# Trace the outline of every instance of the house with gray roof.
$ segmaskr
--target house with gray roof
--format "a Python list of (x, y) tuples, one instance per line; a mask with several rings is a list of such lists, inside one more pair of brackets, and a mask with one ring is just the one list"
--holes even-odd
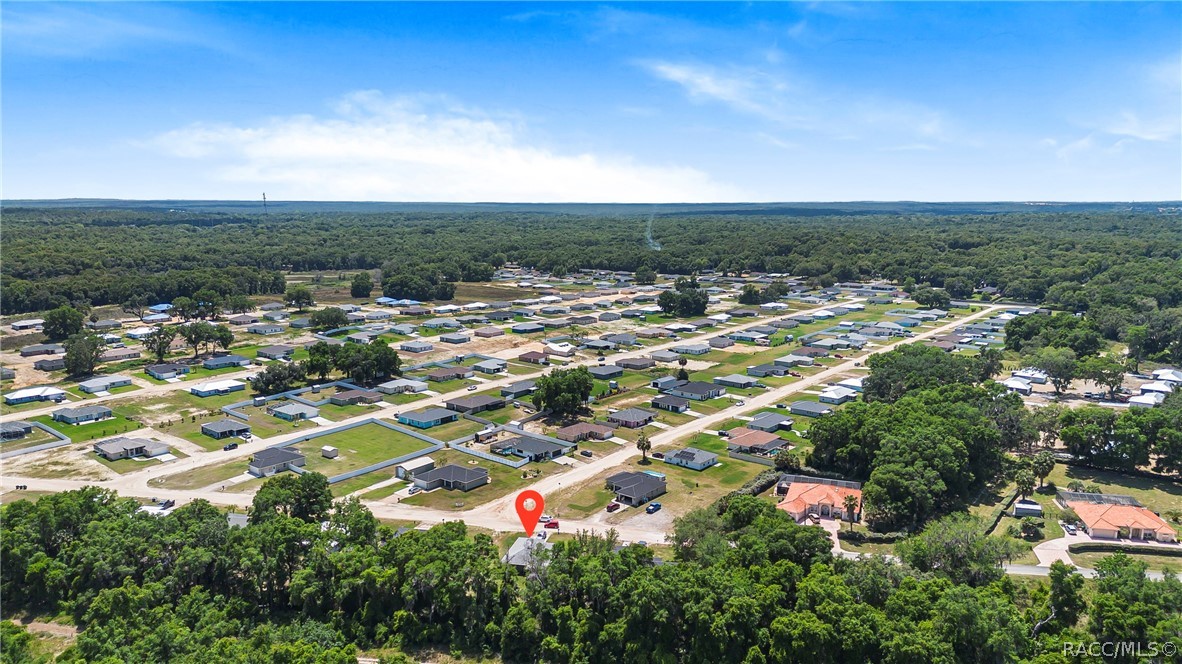
[(433, 350), (433, 345), (429, 342), (421, 340), (411, 340), (401, 343), (399, 346), (399, 350), (412, 353), (421, 353)]
[(790, 430), (794, 422), (794, 420), (788, 416), (772, 412), (764, 412), (758, 414), (750, 421), (745, 426), (750, 429), (773, 433), (783, 430)]
[(292, 346), (288, 345), (272, 345), (261, 348), (257, 352), (257, 357), (275, 360), (290, 358), (296, 349)]
[(642, 472), (622, 472), (609, 476), (606, 480), (606, 488), (615, 494), (615, 500), (620, 503), (631, 506), (638, 506), (666, 493), (666, 482), (664, 478), (653, 474)]
[(527, 459), (532, 462), (546, 461), (565, 454), (571, 448), (557, 443), (528, 436), (517, 436), (494, 443), (490, 449), (496, 453), (515, 456)]
[(80, 382), (78, 386), (80, 391), (91, 394), (108, 391), (120, 387), (131, 386), (132, 382), (130, 377), (117, 375), (99, 376)]
[(454, 464), (449, 464), (438, 468), (415, 474), (413, 478), (414, 485), (426, 491), (437, 489), (468, 491), (487, 484), (490, 480), (488, 471), (480, 467), (465, 467)]
[(313, 406), (308, 405), (296, 402), (287, 402), (280, 405), (273, 406), (268, 408), (267, 412), (273, 416), (291, 422), (310, 419), (319, 417), (319, 409)]
[(113, 412), (109, 407), (101, 405), (90, 405), (78, 407), (58, 409), (52, 413), (52, 420), (70, 424), (80, 424), (97, 421), (113, 417)]
[(121, 437), (116, 437), (95, 443), (93, 448), (96, 453), (106, 459), (112, 461), (128, 458), (139, 457), (153, 457), (162, 455), (169, 452), (169, 448), (166, 444), (151, 440)]
[(635, 408), (630, 408), (607, 415), (607, 420), (612, 423), (629, 428), (640, 428), (652, 422), (655, 418), (655, 413), (643, 409)]
[(716, 377), (712, 380), (715, 384), (727, 387), (732, 387), (744, 389), (753, 388), (758, 384), (758, 380), (751, 376), (736, 374), (728, 374), (730, 375)]
[(833, 413), (833, 408), (821, 403), (812, 401), (797, 401), (790, 404), (789, 410), (792, 414), (810, 417), (819, 417)]
[(402, 413), (397, 416), (398, 422), (422, 429), (427, 429), (442, 424), (456, 421), (459, 417), (459, 412), (444, 408), (432, 407), (421, 410)]
[(202, 424), (201, 431), (203, 434), (215, 439), (220, 439), (243, 436), (251, 433), (251, 427), (247, 424), (240, 421), (227, 418), (211, 422)]
[(42, 359), (35, 361), (33, 365), (35, 369), (48, 372), (61, 370), (65, 368), (65, 358), (64, 357), (48, 358)]
[(615, 365), (588, 366), (588, 370), (595, 379), (607, 380), (622, 376), (624, 372), (623, 368)]
[(696, 448), (690, 447), (665, 454), (664, 462), (669, 464), (687, 468), (698, 471), (711, 467), (716, 464), (718, 458), (717, 454)]
[(16, 420), (14, 421), (4, 422), (0, 423), (0, 439), (5, 440), (13, 440), (22, 438), (32, 433), (33, 426), (30, 422), (24, 421)]
[(248, 472), (258, 477), (269, 477), (277, 473), (304, 466), (306, 461), (305, 455), (289, 447), (273, 447), (256, 452), (248, 465)]
[(501, 396), (511, 398), (516, 398), (530, 394), (536, 389), (536, 384), (534, 380), (522, 380), (501, 388), (500, 392)]
[(235, 354), (227, 354), (223, 355), (219, 355), (208, 358), (202, 363), (203, 368), (213, 370), (234, 367), (245, 367), (251, 365), (251, 360), (243, 356)]
[(504, 407), (506, 401), (502, 398), (488, 395), (475, 395), (455, 398), (445, 402), (446, 408), (449, 410), (472, 414), (498, 409)]

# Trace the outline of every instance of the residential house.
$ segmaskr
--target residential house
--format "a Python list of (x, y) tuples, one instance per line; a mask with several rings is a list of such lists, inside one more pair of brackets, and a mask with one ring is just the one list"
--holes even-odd
[(207, 423), (201, 425), (201, 432), (205, 435), (215, 439), (221, 439), (235, 437), (246, 437), (250, 435), (251, 431), (251, 427), (247, 424), (240, 421), (227, 418)]
[(287, 402), (282, 404), (268, 407), (266, 412), (273, 416), (291, 422), (310, 419), (319, 417), (319, 409), (313, 406), (308, 405), (296, 402)]
[(838, 386), (847, 388), (856, 392), (861, 393), (863, 390), (864, 377), (859, 376), (845, 379), (837, 382)]
[(581, 422), (558, 429), (555, 433), (555, 437), (565, 441), (575, 443), (590, 439), (597, 440), (606, 440), (614, 436), (614, 428), (600, 424)]
[(3, 395), (4, 402), (9, 405), (15, 405), (37, 401), (54, 401), (59, 402), (65, 400), (67, 394), (65, 391), (58, 388), (46, 386), (37, 386), (8, 392)]
[(725, 394), (725, 390), (722, 386), (700, 381), (679, 381), (661, 389), (666, 393), (692, 400), (703, 401), (719, 397)]
[(757, 377), (759, 378), (772, 376), (773, 377), (783, 377), (787, 372), (789, 368), (771, 363), (766, 363), (758, 365), (746, 367), (746, 372), (748, 376)]
[(452, 399), (444, 402), (447, 409), (464, 413), (474, 414), (482, 412), (501, 408), (505, 406), (505, 399), (488, 395), (474, 395)]
[(104, 330), (119, 329), (122, 327), (122, 323), (118, 320), (110, 319), (102, 319), (104, 320), (93, 321), (89, 321), (85, 324), (88, 329), (97, 331)]
[(708, 344), (688, 344), (675, 346), (671, 350), (675, 353), (693, 355), (703, 355), (710, 352), (711, 348)]
[(819, 395), (819, 401), (823, 403), (839, 405), (856, 399), (858, 393), (853, 390), (837, 385), (824, 388)]
[(25, 319), (13, 322), (11, 325), (12, 330), (15, 331), (42, 330), (44, 323), (44, 319)]
[(0, 439), (5, 440), (14, 440), (19, 439), (31, 434), (34, 427), (32, 423), (25, 421), (18, 420), (0, 423)]
[(622, 317), (619, 313), (610, 311), (606, 311), (599, 314), (598, 319), (599, 322), (608, 322), (620, 320)]
[(1144, 507), (1131, 496), (1066, 492), (1060, 491), (1057, 499), (1061, 505), (1074, 511), (1083, 523), (1086, 532), (1092, 537), (1098, 539), (1128, 539), (1136, 541), (1153, 540), (1164, 542), (1177, 542), (1177, 531), (1154, 512)]
[(400, 351), (412, 353), (423, 353), (433, 350), (433, 346), (430, 342), (419, 340), (411, 340), (409, 341), (403, 342), (398, 346)]
[(496, 358), (490, 358), (476, 363), (471, 367), (475, 370), (487, 374), (495, 374), (503, 372), (507, 370), (507, 361)]
[(465, 467), (454, 464), (449, 464), (444, 466), (416, 474), (413, 479), (414, 485), (426, 491), (437, 489), (468, 491), (487, 484), (490, 480), (488, 470), (478, 467)]
[(527, 351), (516, 358), (523, 362), (545, 365), (549, 363), (547, 354), (536, 351)]
[(727, 348), (735, 345), (735, 341), (732, 339), (725, 336), (711, 338), (707, 342), (708, 346), (716, 349)]
[(474, 371), (471, 367), (455, 366), (442, 366), (431, 371), (425, 376), (428, 381), (439, 382), (443, 382), (453, 380), (470, 378), (474, 376)]
[(381, 384), (376, 387), (378, 391), (386, 394), (417, 393), (426, 391), (430, 388), (427, 382), (404, 378), (399, 378)]
[(615, 378), (622, 376), (624, 371), (620, 366), (613, 365), (588, 366), (588, 370), (594, 378), (604, 380)]
[(65, 357), (61, 357), (41, 359), (34, 362), (33, 365), (35, 369), (48, 372), (61, 370), (65, 368)]
[(395, 466), (395, 474), (398, 479), (405, 479), (427, 471), (433, 470), (435, 466), (435, 461), (429, 456), (422, 456), (405, 461)]
[(809, 417), (819, 417), (833, 413), (832, 408), (823, 404), (812, 401), (802, 401), (793, 402), (789, 407), (789, 411), (793, 414)]
[(445, 333), (438, 337), (439, 341), (443, 343), (454, 344), (461, 344), (468, 343), (471, 339), (470, 335), (458, 333)]
[(792, 418), (776, 412), (761, 412), (754, 417), (745, 426), (750, 429), (772, 433), (783, 430), (790, 430), (794, 422)]
[(71, 424), (80, 424), (102, 420), (113, 417), (113, 412), (109, 407), (101, 405), (91, 405), (69, 408), (65, 408), (53, 411), (52, 418), (55, 421)]
[(360, 389), (350, 389), (339, 391), (329, 396), (329, 402), (335, 405), (342, 405), (373, 404), (382, 401), (382, 395), (379, 391)]
[(261, 348), (257, 352), (257, 357), (265, 359), (277, 360), (290, 358), (296, 349), (292, 346), (288, 345), (272, 345)]
[(190, 367), (186, 365), (171, 363), (164, 363), (148, 366), (145, 370), (146, 374), (158, 380), (168, 380), (180, 377), (181, 375), (190, 373)]
[(99, 376), (80, 382), (78, 386), (79, 390), (85, 393), (94, 394), (101, 392), (107, 392), (113, 389), (132, 385), (131, 378), (126, 376), (113, 375), (111, 376)]
[(684, 398), (666, 394), (655, 396), (651, 402), (652, 407), (672, 412), (680, 413), (689, 410), (689, 400)]
[[(824, 518), (851, 521), (861, 521), (862, 492), (860, 483), (794, 475), (788, 475), (781, 479), (781, 483), (788, 482), (783, 497), (776, 507), (787, 512), (796, 522), (801, 522), (811, 514)], [(846, 499), (852, 497), (855, 505), (853, 512), (849, 513), (846, 507)]]
[(782, 449), (791, 447), (787, 440), (773, 433), (751, 429), (746, 427), (737, 427), (728, 431), (727, 447), (729, 451), (734, 452), (764, 456), (772, 455)]
[(650, 358), (623, 358), (615, 360), (615, 365), (627, 370), (639, 371), (651, 368), (655, 366), (655, 361)]
[(661, 475), (643, 472), (621, 472), (609, 476), (606, 480), (606, 488), (614, 493), (616, 502), (631, 506), (638, 506), (666, 493), (666, 479)]
[(228, 354), (224, 355), (216, 355), (205, 360), (202, 365), (205, 369), (214, 370), (232, 367), (246, 367), (251, 365), (251, 360), (243, 356), (235, 354)]
[(714, 466), (717, 462), (718, 458), (716, 454), (692, 447), (688, 447), (683, 449), (671, 452), (665, 454), (664, 461), (669, 464), (683, 467), (698, 471)]
[(227, 322), (232, 325), (237, 326), (242, 326), (251, 325), (259, 322), (260, 321), (259, 317), (252, 314), (240, 314), (228, 318)]
[(571, 448), (554, 442), (527, 436), (516, 436), (505, 440), (494, 443), (490, 448), (493, 452), (505, 455), (510, 455), (527, 459), (532, 462), (539, 462), (549, 460), (563, 455)]
[(481, 338), (491, 338), (505, 335), (504, 330), (498, 327), (492, 326), (478, 328), (474, 331), (474, 335)]
[(638, 345), (638, 338), (636, 335), (627, 333), (616, 333), (614, 334), (606, 334), (600, 337), (602, 340), (610, 342), (622, 347), (625, 347)]
[(577, 352), (577, 347), (568, 342), (551, 342), (545, 344), (544, 352), (549, 355), (553, 355), (563, 357), (573, 357)]
[(43, 355), (49, 355), (62, 354), (66, 351), (62, 344), (50, 343), (52, 344), (36, 344), (25, 346), (20, 349), (20, 356), (27, 357)]
[(442, 424), (456, 421), (459, 417), (459, 413), (445, 408), (432, 407), (421, 410), (402, 413), (397, 416), (398, 422), (422, 429), (427, 429)]
[(654, 351), (648, 354), (648, 357), (658, 362), (662, 362), (666, 363), (678, 361), (681, 357), (680, 355), (668, 350), (660, 350), (658, 351)]
[(627, 428), (640, 428), (652, 422), (655, 418), (655, 413), (639, 408), (630, 408), (607, 415), (607, 421)]
[(250, 333), (260, 335), (271, 335), (280, 333), (285, 329), (282, 325), (272, 322), (260, 323), (251, 325), (246, 329)]
[(514, 333), (521, 334), (526, 334), (542, 332), (545, 328), (542, 324), (535, 322), (523, 322), (511, 326), (509, 330)]
[(1008, 391), (1015, 392), (1024, 396), (1029, 396), (1032, 392), (1032, 387), (1031, 382), (1025, 379), (1012, 376), (1001, 383)]
[(724, 376), (716, 377), (712, 380), (715, 384), (727, 387), (732, 387), (746, 389), (755, 387), (758, 383), (757, 379), (753, 377), (736, 374), (732, 374)]
[(269, 477), (277, 473), (304, 466), (306, 461), (304, 454), (287, 447), (274, 447), (261, 450), (254, 454), (248, 466), (248, 472), (258, 477)]
[(532, 393), (536, 388), (536, 384), (534, 380), (522, 380), (501, 388), (500, 392), (501, 396), (511, 398), (518, 398)]
[(193, 385), (190, 389), (191, 394), (200, 397), (204, 397), (218, 395), (222, 395), (237, 391), (242, 391), (246, 389), (246, 383), (235, 380), (220, 380), (218, 381), (211, 381)]
[(156, 457), (169, 452), (169, 447), (165, 444), (151, 440), (117, 437), (95, 443), (93, 448), (96, 453), (106, 459), (112, 461), (128, 458), (139, 457)]
[(98, 358), (99, 362), (109, 362), (122, 361), (139, 358), (141, 354), (139, 350), (124, 348), (116, 348), (101, 352)]
[(539, 553), (553, 548), (553, 544), (545, 540), (534, 537), (518, 537), (513, 543), (507, 552), (499, 559), (502, 563), (523, 571), (535, 568), (540, 565), (548, 564), (548, 560), (543, 563), (544, 558)]

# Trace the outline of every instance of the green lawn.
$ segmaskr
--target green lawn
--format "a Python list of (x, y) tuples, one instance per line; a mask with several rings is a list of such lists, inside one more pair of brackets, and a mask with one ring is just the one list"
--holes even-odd
[[(320, 472), (330, 477), (361, 468), (389, 459), (402, 456), (428, 447), (427, 443), (401, 432), (373, 423), (366, 424), (312, 439), (292, 446), (306, 455), (307, 460), (305, 468), (310, 471)], [(334, 459), (325, 459), (319, 451), (324, 445), (338, 448), (339, 456)]]
[[(364, 489), (378, 483), (395, 477), (395, 467), (391, 467), (365, 474), (333, 484), (330, 487), (334, 497), (340, 498)], [(392, 487), (391, 493), (406, 484), (397, 481)]]
[(377, 489), (374, 489), (361, 495), (361, 498), (365, 500), (380, 500), (392, 495), (406, 486), (406, 482), (396, 482)]
[[(107, 391), (110, 394), (121, 394), (136, 391), (142, 389), (139, 385), (132, 384), (111, 389)], [(82, 400), (97, 398), (95, 394), (83, 392), (75, 387), (69, 389), (70, 394)]]
[(199, 431), (202, 424), (228, 417), (219, 410), (222, 406), (251, 399), (249, 389), (224, 395), (197, 397), (186, 391), (176, 391), (163, 396), (130, 402), (122, 407), (129, 414), (159, 430), (181, 437), (210, 451), (220, 450), (224, 442), (206, 436)]
[(67, 392), (67, 399), (60, 404), (56, 404), (51, 401), (36, 401), (13, 405), (4, 404), (0, 406), (0, 414), (8, 415), (7, 414), (39, 409), (49, 407), (66, 407), (78, 401), (77, 395)]
[(333, 404), (326, 404), (318, 407), (320, 411), (321, 416), (333, 421), (338, 421), (355, 417), (366, 414), (375, 414), (380, 410), (377, 405), (369, 404), (337, 405)]
[(149, 485), (162, 488), (183, 490), (198, 489), (234, 478), (245, 473), (249, 462), (247, 458), (241, 458), (214, 465), (209, 465), (187, 471), (149, 480)]
[(83, 442), (116, 435), (136, 430), (144, 426), (139, 422), (128, 418), (124, 408), (118, 407), (113, 409), (114, 417), (104, 420), (77, 425), (73, 425), (54, 421), (50, 415), (35, 416), (32, 421), (41, 423), (68, 436), (74, 443)]
[(1047, 478), (1047, 482), (1053, 482), (1058, 489), (1066, 490), (1071, 480), (1078, 480), (1086, 484), (1094, 484), (1100, 487), (1103, 493), (1133, 496), (1143, 505), (1155, 511), (1182, 510), (1182, 483), (1155, 480), (1107, 471), (1094, 470), (1080, 467), (1057, 464)]
[(428, 398), (428, 395), (421, 393), (398, 393), (396, 394), (389, 394), (384, 396), (383, 400), (389, 403), (397, 405), (408, 404), (423, 399)]
[[(1150, 570), (1162, 571), (1168, 567), (1176, 573), (1182, 570), (1182, 557), (1176, 556), (1143, 554), (1137, 553), (1126, 553), (1129, 557), (1147, 564)], [(1094, 568), (1097, 562), (1113, 554), (1109, 552), (1087, 552), (1085, 553), (1073, 553), (1069, 554), (1077, 566), (1085, 568)]]
[[(237, 410), (248, 417), (247, 423), (251, 426), (252, 435), (261, 438), (267, 438), (297, 430), (311, 430), (317, 428), (317, 424), (308, 420), (298, 420), (291, 422), (269, 414), (265, 411), (267, 407), (246, 406)], [(282, 405), (282, 400), (268, 402), (272, 405)]]
[[(484, 429), (486, 425), (460, 417), (457, 421), (436, 426), (429, 429), (423, 430), (424, 434), (429, 436), (434, 439), (446, 442), (462, 437), (469, 436)], [(507, 407), (515, 412), (519, 412), (518, 410)], [(477, 416), (483, 416), (487, 413), (481, 413)]]
[(542, 476), (564, 472), (566, 467), (554, 463), (528, 464), (524, 468), (517, 469), (452, 450), (444, 450), (431, 455), (436, 463), (437, 468), (451, 463), (467, 467), (481, 467), (489, 471), (490, 483), (468, 492), (438, 489), (430, 492), (422, 492), (401, 501), (405, 504), (429, 507), (437, 509), (458, 511), (472, 508), (528, 486)]

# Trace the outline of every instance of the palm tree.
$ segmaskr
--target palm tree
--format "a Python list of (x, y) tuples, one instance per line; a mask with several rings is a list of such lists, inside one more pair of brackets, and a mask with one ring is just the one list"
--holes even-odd
[(641, 431), (636, 442), (636, 448), (642, 452), (642, 459), (641, 464), (646, 465), (650, 463), (647, 457), (647, 453), (652, 447), (651, 442), (645, 433)]
[(844, 496), (843, 502), (844, 514), (847, 518), (849, 522), (849, 529), (853, 531), (854, 519), (858, 504), (858, 498), (851, 494)]

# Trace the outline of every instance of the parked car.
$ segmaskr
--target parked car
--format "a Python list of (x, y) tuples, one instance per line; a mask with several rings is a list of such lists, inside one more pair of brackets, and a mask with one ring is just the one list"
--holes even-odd
[(1064, 524), (1063, 528), (1065, 532), (1071, 535), (1077, 534), (1077, 527), (1073, 524)]
[(555, 520), (550, 521), (545, 523), (543, 528), (550, 529), (559, 529), (559, 521)]
[(665, 455), (661, 452), (654, 452), (650, 455), (655, 459), (664, 459)]
[(227, 444), (223, 446), (223, 451), (230, 451), (238, 448), (238, 443), (233, 442)]
[(550, 515), (544, 514), (539, 517), (539, 522), (544, 524), (549, 522), (553, 520), (553, 517)]
[(477, 390), (477, 386), (476, 385), (472, 385), (467, 388), (467, 391), (475, 391)]
[(657, 502), (651, 502), (646, 509), (646, 513), (652, 514), (660, 510), (662, 507), (661, 503)]
[(787, 407), (787, 405), (783, 403), (777, 403), (776, 406), (776, 408), (781, 409), (783, 409)]
[(606, 512), (612, 513), (619, 510), (622, 506), (618, 503), (612, 502), (606, 508)]
[(410, 495), (414, 495), (421, 491), (421, 488), (417, 486), (413, 486), (409, 489), (408, 494)]
[(738, 400), (734, 403), (738, 406), (743, 406), (745, 405), (745, 401), (743, 400)]
[(592, 457), (593, 453), (589, 450), (581, 450), (579, 455), (586, 457)]
[(798, 372), (793, 372), (791, 371), (787, 374), (793, 377), (801, 378), (802, 376), (803, 375)]
[(844, 356), (841, 354), (836, 354), (835, 352), (834, 356), (835, 358), (840, 359), (844, 359)]
[(814, 513), (809, 513), (807, 516), (808, 520), (814, 524), (820, 524), (820, 516)]

